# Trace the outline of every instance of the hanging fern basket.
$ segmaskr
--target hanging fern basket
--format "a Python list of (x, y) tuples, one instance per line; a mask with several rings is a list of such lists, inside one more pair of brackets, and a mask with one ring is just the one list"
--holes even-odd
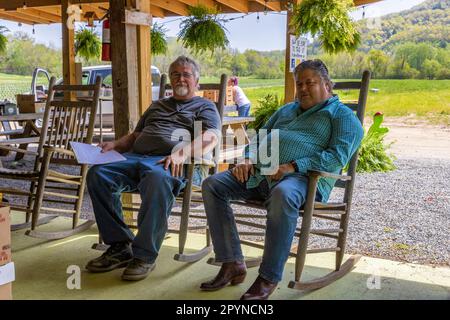
[(75, 51), (77, 55), (83, 58), (88, 61), (88, 60), (100, 57), (101, 49), (101, 42), (97, 33), (92, 29), (87, 28), (83, 28), (76, 32), (75, 37)]
[(319, 35), (319, 39), (324, 50), (328, 53), (337, 53), (343, 51), (354, 51), (359, 45), (361, 40), (359, 31), (357, 29), (355, 24), (349, 15), (349, 12), (353, 6), (353, 0), (303, 0), (299, 5), (295, 5), (293, 11), (290, 26), (296, 35), (305, 34), (309, 33), (313, 36)]
[(213, 52), (218, 49), (225, 49), (229, 42), (226, 34), (226, 30), (218, 16), (218, 9), (210, 8), (200, 5), (188, 8), (189, 17), (183, 20), (180, 25), (180, 31), (178, 34), (178, 40), (181, 40), (184, 47), (190, 49), (195, 53), (202, 53), (208, 51)]
[(163, 26), (156, 23), (154, 23), (151, 30), (151, 53), (155, 55), (162, 55), (167, 53), (168, 47), (166, 38), (165, 34), (167, 31)]

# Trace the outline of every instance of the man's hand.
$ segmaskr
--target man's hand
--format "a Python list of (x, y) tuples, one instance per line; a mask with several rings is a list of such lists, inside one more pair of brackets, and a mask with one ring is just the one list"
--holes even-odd
[(177, 177), (182, 177), (183, 175), (183, 166), (186, 159), (186, 157), (182, 151), (182, 148), (181, 150), (174, 153), (168, 156), (167, 156), (156, 163), (164, 163), (164, 169), (166, 170), (170, 167), (171, 172), (172, 176)]
[(109, 151), (114, 150), (115, 146), (115, 142), (113, 141), (107, 141), (109, 142), (104, 142), (99, 144), (98, 146), (102, 149), (101, 152), (103, 153)]
[(235, 178), (240, 182), (243, 183), (247, 181), (250, 176), (249, 173), (254, 176), (254, 169), (253, 165), (249, 159), (246, 159), (245, 162), (237, 165), (232, 169), (232, 173)]
[(277, 181), (283, 178), (284, 175), (288, 173), (292, 173), (296, 171), (295, 170), (292, 164), (288, 163), (286, 164), (284, 164), (280, 165), (276, 173), (272, 175), (269, 176), (270, 179), (273, 180)]

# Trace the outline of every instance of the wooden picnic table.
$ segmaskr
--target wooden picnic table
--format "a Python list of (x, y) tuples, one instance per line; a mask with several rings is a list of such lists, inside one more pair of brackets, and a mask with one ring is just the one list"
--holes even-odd
[[(20, 123), (23, 129), (15, 130), (4, 130), (0, 131), (0, 136), (4, 136), (8, 139), (0, 139), (0, 149), (8, 151), (14, 151), (17, 149), (9, 145), (19, 144), (19, 149), (26, 149), (29, 143), (39, 143), (40, 129), (36, 126), (35, 121), (43, 118), (44, 113), (22, 113), (24, 114), (12, 115), (4, 115), (0, 116), (0, 123), (5, 124), (5, 123), (18, 122)], [(18, 152), (16, 155), (15, 160), (19, 160), (23, 158), (24, 154)], [(6, 126), (2, 125), (3, 129)]]
[(246, 125), (247, 125), (256, 119), (253, 117), (248, 117), (228, 116), (224, 116), (222, 124), (222, 132), (223, 136), (226, 136), (226, 131), (228, 126), (232, 129), (237, 140), (238, 144), (247, 144), (250, 142), (247, 133), (246, 129)]

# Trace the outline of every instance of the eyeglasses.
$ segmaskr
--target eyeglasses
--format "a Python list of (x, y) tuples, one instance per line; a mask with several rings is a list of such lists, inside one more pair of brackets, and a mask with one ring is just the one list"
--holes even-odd
[(170, 78), (176, 79), (180, 79), (182, 75), (183, 77), (183, 78), (187, 79), (191, 79), (193, 76), (193, 74), (186, 72), (181, 73), (177, 72), (172, 72), (170, 76), (172, 77)]

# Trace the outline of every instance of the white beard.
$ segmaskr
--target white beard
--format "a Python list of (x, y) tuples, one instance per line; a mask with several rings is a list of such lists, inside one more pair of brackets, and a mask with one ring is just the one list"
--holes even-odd
[(175, 92), (178, 96), (182, 96), (183, 97), (189, 94), (189, 89), (187, 87), (183, 86), (176, 86), (175, 88)]

